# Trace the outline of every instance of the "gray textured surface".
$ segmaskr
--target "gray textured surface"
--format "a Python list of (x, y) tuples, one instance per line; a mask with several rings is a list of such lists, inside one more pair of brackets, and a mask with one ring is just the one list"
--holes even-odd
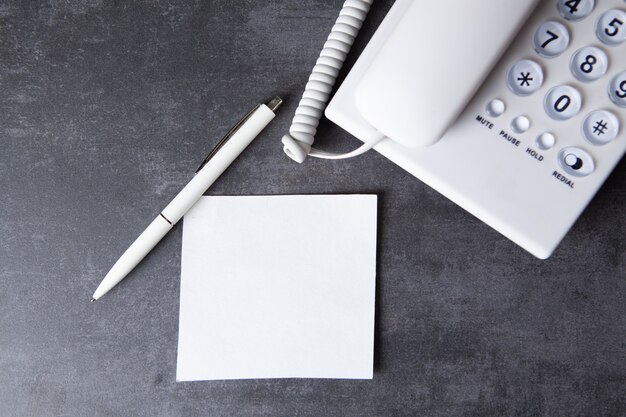
[[(374, 152), (346, 162), (311, 161), (299, 166), (284, 157), (278, 139), (287, 129), (306, 78), (342, 2), (338, 0), (232, 1), (165, 0), (138, 2), (92, 0), (26, 1), (0, 1), (0, 332), (0, 416), (222, 416), (545, 415), (623, 415), (625, 386), (624, 321), (626, 254), (626, 165), (623, 161), (550, 261), (538, 261)], [(275, 94), (285, 95), (286, 106), (269, 128), (214, 186), (210, 194), (246, 194), (372, 192), (380, 196), (380, 221), (375, 376), (374, 381), (277, 380), (175, 383), (181, 227), (177, 227), (123, 284), (98, 303), (89, 304), (89, 296), (113, 262), (187, 179), (212, 144), (250, 105)], [(349, 149), (357, 143), (337, 128), (324, 122), (317, 142), (327, 149)], [(357, 48), (361, 49), (392, 1), (378, 1)]]

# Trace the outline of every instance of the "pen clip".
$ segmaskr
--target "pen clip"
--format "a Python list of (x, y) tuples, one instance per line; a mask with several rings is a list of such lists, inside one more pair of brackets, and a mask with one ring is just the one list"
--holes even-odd
[(238, 122), (226, 133), (209, 153), (202, 162), (195, 172), (198, 173), (218, 152), (228, 141), (247, 121), (251, 116), (260, 106), (260, 104), (258, 104), (251, 110)]

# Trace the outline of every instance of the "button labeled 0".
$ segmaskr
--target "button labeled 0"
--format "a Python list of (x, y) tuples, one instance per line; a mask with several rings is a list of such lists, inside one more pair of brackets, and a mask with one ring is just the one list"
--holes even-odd
[(546, 95), (544, 102), (544, 107), (547, 114), (552, 118), (556, 120), (566, 120), (571, 118), (578, 114), (582, 106), (582, 96), (575, 88), (566, 85), (563, 85), (552, 88)]

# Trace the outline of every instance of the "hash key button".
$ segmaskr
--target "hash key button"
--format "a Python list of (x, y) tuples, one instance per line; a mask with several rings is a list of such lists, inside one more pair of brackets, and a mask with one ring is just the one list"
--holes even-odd
[(619, 132), (619, 119), (612, 113), (605, 110), (599, 110), (592, 112), (586, 116), (583, 122), (583, 135), (586, 140), (594, 145), (604, 145), (614, 140), (617, 136)]

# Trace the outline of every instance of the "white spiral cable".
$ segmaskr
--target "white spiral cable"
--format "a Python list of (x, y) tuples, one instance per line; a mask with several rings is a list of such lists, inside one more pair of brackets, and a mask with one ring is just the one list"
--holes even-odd
[(305, 90), (297, 108), (289, 132), (282, 139), (285, 153), (296, 162), (303, 163), (307, 155), (327, 159), (341, 159), (356, 156), (370, 149), (383, 139), (383, 135), (379, 134), (369, 140), (356, 150), (346, 154), (336, 154), (320, 151), (312, 147), (319, 123), (330, 97), (333, 86), (354, 41), (368, 13), (373, 0), (346, 0), (322, 50), (306, 85)]

